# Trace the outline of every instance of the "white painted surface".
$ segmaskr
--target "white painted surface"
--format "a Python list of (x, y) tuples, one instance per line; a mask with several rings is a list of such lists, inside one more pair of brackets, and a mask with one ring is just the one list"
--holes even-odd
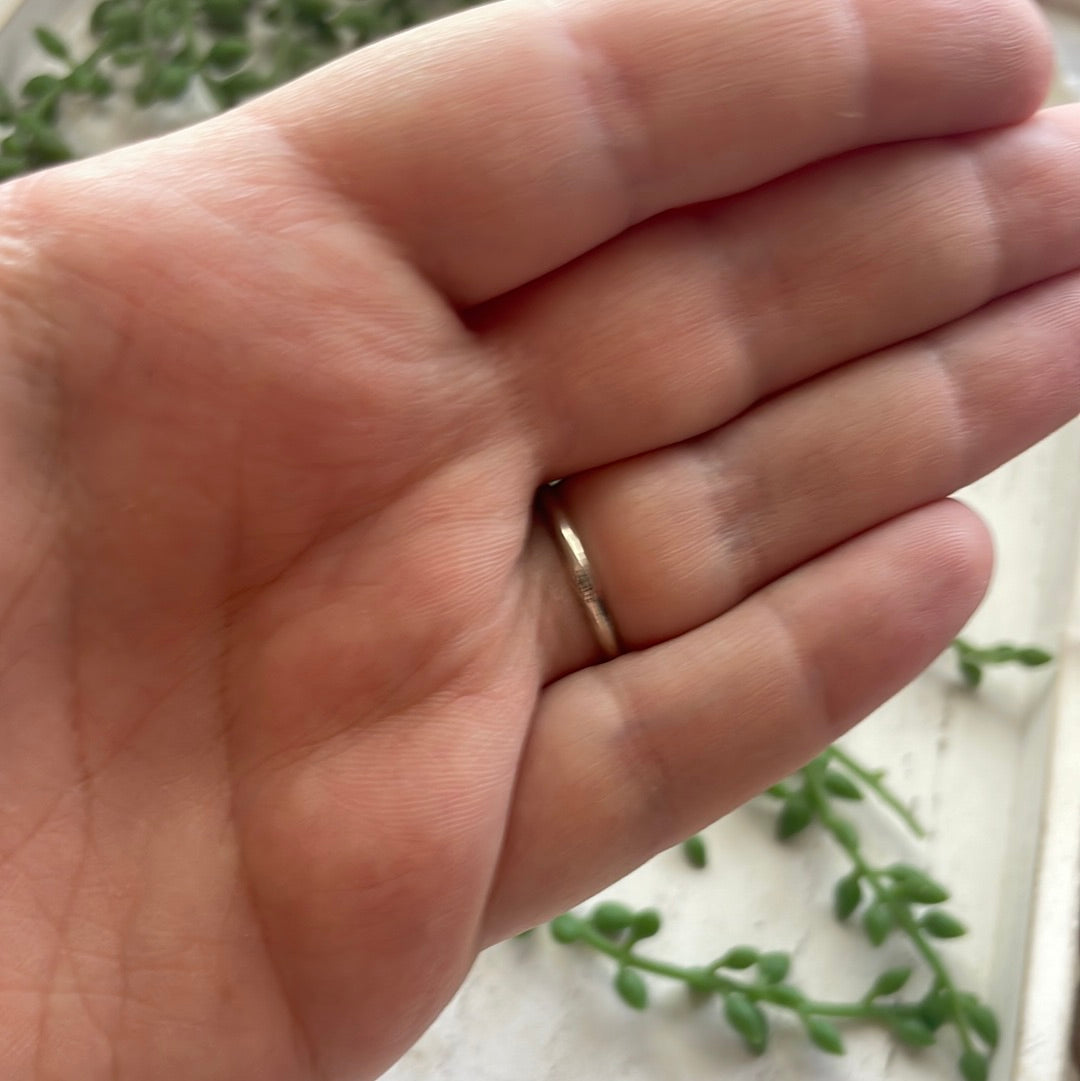
[[(923, 847), (910, 842), (882, 816), (858, 813), (873, 851), (926, 863), (956, 890), (955, 910), (972, 925), (971, 937), (946, 949), (963, 983), (986, 995), (1007, 1021), (994, 1081), (1058, 1081), (1066, 1076), (1080, 880), (1080, 428), (1073, 426), (966, 493), (994, 526), (999, 554), (997, 580), (970, 633), (982, 641), (1004, 636), (1050, 644), (1063, 659), (1052, 673), (995, 673), (977, 697), (958, 690), (945, 660), (851, 736), (848, 743), (871, 763), (890, 766), (894, 782), (933, 829)], [(831, 1060), (811, 1050), (802, 1037), (780, 1025), (774, 1049), (762, 1060), (749, 1060), (712, 1007), (692, 1008), (680, 992), (654, 983), (656, 1007), (644, 1016), (632, 1015), (607, 988), (611, 968), (602, 961), (536, 937), (494, 948), (482, 957), (462, 992), (414, 1050), (387, 1075), (387, 1081), (816, 1081), (933, 1081), (955, 1078), (955, 1050), (903, 1053), (880, 1033), (850, 1031), (848, 1058)], [(859, 935), (836, 926), (828, 914), (829, 889), (844, 866), (826, 840), (814, 835), (785, 850), (770, 839), (771, 814), (754, 804), (708, 831), (712, 863), (705, 873), (692, 872), (674, 852), (660, 857), (607, 892), (635, 903), (658, 905), (670, 919), (655, 952), (688, 962), (703, 960), (740, 941), (796, 951), (796, 980), (821, 998), (857, 995), (883, 966), (910, 959), (901, 941), (873, 955)], [(8, 35), (0, 35), (0, 73), (13, 80), (40, 62), (19, 43), (34, 21), (59, 18), (70, 27), (78, 21), (68, 0), (40, 0), (33, 13), (19, 12)], [(1080, 22), (1056, 14), (1054, 24), (1067, 59), (1063, 90), (1080, 97)], [(86, 151), (112, 137), (112, 120), (102, 118), (88, 129)], [(0, 0), (0, 26), (14, 3)]]

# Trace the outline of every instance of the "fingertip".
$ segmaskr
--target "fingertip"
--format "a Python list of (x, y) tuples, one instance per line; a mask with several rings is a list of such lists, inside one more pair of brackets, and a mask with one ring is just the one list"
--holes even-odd
[(936, 579), (930, 593), (938, 597), (948, 611), (936, 613), (935, 636), (940, 635), (941, 622), (951, 622), (953, 636), (961, 630), (984, 599), (992, 578), (994, 566), (994, 549), (992, 535), (984, 520), (970, 506), (955, 499), (949, 499), (925, 509), (920, 525), (928, 534), (927, 541), (936, 556), (929, 564)]
[(969, 507), (952, 499), (922, 506), (863, 534), (773, 586), (772, 610), (783, 612), (783, 621), (814, 686), (822, 688), (820, 721), (800, 735), (809, 741), (807, 755), (814, 753), (814, 745), (837, 737), (907, 685), (936, 660), (968, 622), (986, 593), (993, 567), (992, 541), (984, 523)]
[[(1023, 121), (1039, 110), (1045, 103), (1051, 91), (1056, 63), (1054, 42), (1050, 27), (1039, 6), (1029, 0), (1010, 0), (1004, 6), (1008, 9), (1003, 18), (1014, 18), (1016, 26), (1012, 40), (1004, 35), (1000, 45), (1002, 54), (1001, 65), (1005, 85), (1012, 92), (1003, 96), (1008, 117), (1006, 123)], [(995, 0), (995, 6), (1002, 7), (1000, 0)]]
[[(1036, 112), (1047, 99), (1054, 71), (1054, 49), (1049, 27), (1032, 0), (922, 0), (899, 9), (893, 0), (867, 0), (890, 7), (890, 19), (872, 23), (891, 27), (889, 33), (868, 41), (868, 51), (873, 67), (870, 113), (895, 114), (897, 136), (902, 133), (912, 112), (936, 113), (940, 135), (1018, 124)], [(895, 54), (905, 36), (904, 48), (910, 49), (912, 39), (920, 39), (921, 63), (947, 74), (948, 92), (939, 84), (926, 83), (924, 92), (910, 89), (902, 95), (895, 74), (904, 70), (902, 59)], [(915, 27), (902, 36), (897, 30), (906, 20)]]
[[(953, 498), (923, 506), (881, 527), (862, 538), (880, 558), (879, 577), (883, 583), (892, 579), (885, 596), (872, 591), (879, 601), (890, 605), (891, 637), (896, 650), (894, 658), (903, 660), (891, 676), (882, 671), (882, 680), (895, 679), (894, 692), (914, 678), (942, 652), (968, 622), (984, 598), (993, 572), (993, 542), (985, 522), (968, 506)], [(866, 715), (877, 703), (860, 701), (855, 709), (844, 707), (836, 710), (844, 728)], [(856, 540), (855, 552), (863, 545)]]

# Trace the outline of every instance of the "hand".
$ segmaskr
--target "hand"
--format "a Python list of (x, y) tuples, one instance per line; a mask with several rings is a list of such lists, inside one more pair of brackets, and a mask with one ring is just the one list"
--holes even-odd
[[(744, 800), (805, 760), (915, 676), (966, 621), (988, 581), (987, 532), (947, 496), (1070, 419), (1080, 406), (1080, 112), (1060, 109), (1018, 127), (1045, 93), (1049, 51), (1031, 6), (1020, 0), (808, 0), (807, 4), (588, 0), (542, 5), (508, 0), (374, 46), (217, 122), (0, 188), (0, 476), (2, 483), (0, 682), (0, 1071), (6, 1079), (353, 1080), (380, 1072), (414, 1040), (459, 984), (479, 948), (565, 908)], [(531, 510), (537, 485), (558, 477), (628, 652), (604, 664), (551, 539)]]

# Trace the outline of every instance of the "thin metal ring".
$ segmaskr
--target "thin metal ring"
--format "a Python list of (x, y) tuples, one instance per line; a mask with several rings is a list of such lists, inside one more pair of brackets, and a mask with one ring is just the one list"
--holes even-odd
[(614, 658), (622, 652), (618, 634), (592, 571), (591, 563), (583, 544), (567, 515), (558, 496), (558, 484), (548, 484), (540, 487), (539, 501), (559, 548), (562, 560), (570, 575), (577, 595), (585, 611), (597, 641), (607, 658)]

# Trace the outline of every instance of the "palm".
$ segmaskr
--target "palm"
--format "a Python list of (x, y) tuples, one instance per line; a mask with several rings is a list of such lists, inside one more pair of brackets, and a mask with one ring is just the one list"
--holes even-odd
[[(766, 125), (746, 124), (762, 163), (718, 176), (690, 114), (657, 121), (655, 158), (691, 159), (678, 178), (637, 176), (635, 214), (610, 197), (611, 152), (583, 151), (571, 177), (542, 174), (511, 142), (473, 145), (442, 116), (411, 112), (420, 159), (364, 108), (367, 160), (339, 153), (346, 117), (312, 110), (320, 88), (375, 86), (398, 51), (438, 49), (437, 28), (201, 132), (8, 190), (5, 422), (2, 651), (4, 734), (5, 953), (35, 991), (4, 998), (12, 1030), (39, 1033), (10, 1076), (213, 1078), (351, 1077), (387, 1066), (449, 997), (483, 944), (554, 913), (769, 783), (914, 675), (965, 619), (986, 578), (985, 542), (971, 520), (933, 502), (1070, 417), (1080, 394), (1066, 332), (1076, 286), (1069, 277), (970, 315), (998, 295), (1073, 269), (1067, 156), (1020, 132), (969, 144), (965, 154), (1037, 165), (1056, 218), (1035, 237), (1024, 200), (999, 210), (1000, 243), (1017, 267), (925, 256), (956, 251), (954, 206), (917, 216), (899, 201), (919, 167), (928, 201), (955, 188), (919, 163), (969, 171), (947, 144), (885, 150), (616, 235), (629, 220), (743, 189), (844, 146), (824, 130), (777, 164)], [(914, 88), (909, 115), (871, 118), (865, 142), (943, 134), (1019, 119), (1038, 96), (1038, 46), (1021, 58), (1013, 31), (991, 18), (981, 47), (1017, 66), (996, 93), (957, 89), (957, 69), (926, 59), (940, 94), (920, 105), (921, 60), (886, 74)], [(603, 667), (531, 504), (538, 483), (574, 473), (567, 496), (604, 576), (630, 655)], [(528, 24), (474, 79), (505, 79), (539, 39)], [(714, 281), (696, 240), (706, 228), (744, 265), (733, 280)], [(1032, 372), (991, 344), (1019, 325), (1048, 362)], [(888, 347), (951, 322), (933, 367)], [(750, 312), (709, 324), (719, 286), (746, 288)], [(882, 229), (865, 230), (844, 192), (878, 190)], [(688, 41), (724, 38), (705, 2), (686, 17)], [(531, 19), (494, 10), (469, 16), (475, 34)], [(491, 175), (521, 169), (496, 195), (471, 192), (490, 155)], [(892, 424), (881, 408), (901, 390), (925, 397), (918, 426), (901, 394)], [(987, 215), (969, 192), (964, 227), (980, 237)], [(828, 88), (820, 88), (822, 125), (836, 122)], [(774, 332), (754, 312), (789, 312)], [(1010, 419), (989, 426), (1008, 387)], [(987, 182), (1004, 204), (1012, 176)], [(1075, 117), (1055, 121), (1063, 147)], [(839, 595), (843, 618), (820, 618)], [(947, 367), (950, 386), (922, 378)], [(466, 184), (454, 166), (477, 160)], [(875, 288), (897, 301), (876, 309)]]
[[(175, 237), (140, 253), (109, 205), (84, 247), (50, 269), (46, 295), (64, 331), (58, 349), (65, 402), (52, 437), (79, 494), (64, 525), (41, 525), (43, 499), (27, 498), (26, 536), (61, 528), (73, 539), (55, 570), (55, 622), (39, 679), (60, 695), (41, 739), (83, 788), (67, 824), (82, 839), (77, 880), (57, 883), (57, 906), (70, 889), (71, 920), (89, 918), (97, 883), (139, 883), (110, 928), (120, 950), (109, 979), (138, 983), (163, 1011), (182, 985), (197, 1020), (273, 1032), (280, 1043), (260, 1043), (265, 1064), (223, 1062), (218, 1077), (269, 1076), (291, 1057), (307, 1054), (306, 1032), (336, 1052), (370, 1043), (408, 1000), (431, 1010), (463, 975), (481, 928), (523, 739), (538, 693), (536, 636), (516, 566), (528, 521), (531, 470), (501, 418), (507, 411), (486, 358), (469, 342), (456, 317), (406, 270), (372, 251), (360, 228), (298, 184), (296, 214), (320, 223), (270, 243), (237, 241), (238, 232), (255, 235), (274, 194), (248, 190), (244, 216), (224, 226), (203, 209), (175, 208)], [(64, 299), (66, 275), (90, 279), (97, 286)], [(124, 212), (172, 214), (155, 191), (155, 209), (127, 202)], [(24, 581), (13, 575), (5, 605), (15, 605)], [(55, 777), (39, 793), (46, 807)]]

